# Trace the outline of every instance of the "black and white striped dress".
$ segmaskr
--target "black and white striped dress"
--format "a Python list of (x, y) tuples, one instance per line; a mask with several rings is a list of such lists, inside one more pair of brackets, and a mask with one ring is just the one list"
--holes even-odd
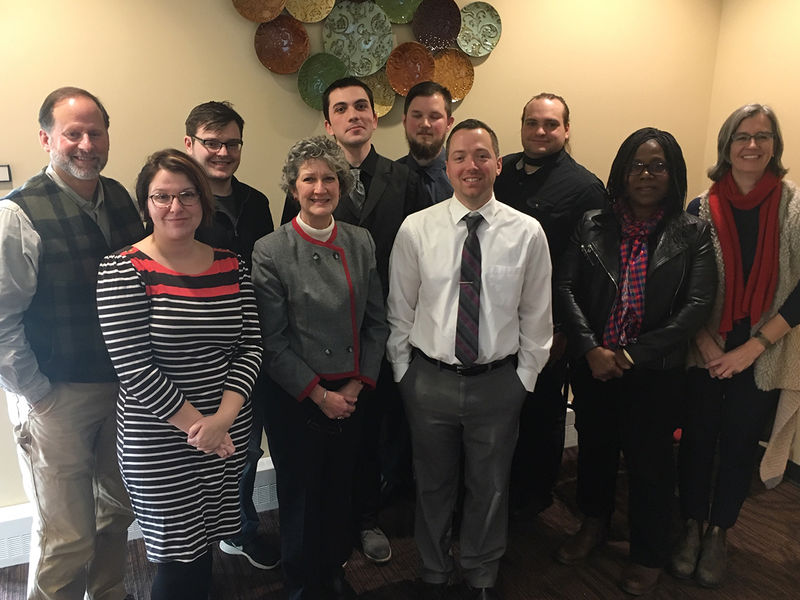
[(99, 315), (105, 341), (121, 383), (117, 411), (117, 452), (122, 475), (145, 540), (148, 558), (153, 562), (192, 561), (205, 553), (212, 542), (235, 535), (240, 529), (238, 482), (244, 462), (252, 416), (250, 404), (247, 400), (229, 431), (236, 448), (234, 455), (224, 460), (213, 454), (205, 454), (187, 443), (187, 434), (167, 422), (187, 400), (205, 416), (217, 411), (224, 390), (233, 390), (249, 398), (261, 361), (260, 333), (253, 289), (245, 269), (233, 252), (215, 249), (212, 267), (197, 275), (180, 274), (167, 269), (133, 246), (105, 258), (99, 269), (97, 296)]

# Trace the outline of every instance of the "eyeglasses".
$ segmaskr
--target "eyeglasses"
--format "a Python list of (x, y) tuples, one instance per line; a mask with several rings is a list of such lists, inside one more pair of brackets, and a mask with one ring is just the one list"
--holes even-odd
[(224, 142), (214, 139), (202, 139), (195, 136), (190, 136), (199, 142), (207, 149), (213, 152), (218, 152), (224, 145), (229, 153), (238, 152), (240, 151), (243, 145), (243, 140), (231, 140)]
[(654, 160), (649, 163), (643, 163), (639, 161), (633, 161), (630, 170), (630, 175), (635, 176), (641, 175), (645, 170), (652, 175), (660, 175), (666, 173), (668, 170), (668, 166), (664, 161), (658, 160)]
[(731, 142), (736, 143), (749, 144), (751, 139), (755, 140), (756, 144), (760, 145), (774, 139), (775, 135), (773, 132), (759, 132), (752, 134), (741, 132), (742, 133), (737, 133), (731, 136)]
[(151, 201), (159, 208), (166, 208), (172, 205), (173, 199), (177, 198), (180, 204), (185, 207), (195, 206), (199, 201), (199, 194), (193, 190), (187, 190), (176, 194), (170, 194), (162, 192), (156, 192), (148, 196)]

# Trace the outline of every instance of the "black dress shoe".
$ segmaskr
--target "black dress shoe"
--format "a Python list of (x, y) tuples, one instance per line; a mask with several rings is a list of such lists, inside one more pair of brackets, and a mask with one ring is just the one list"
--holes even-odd
[(431, 583), (420, 580), (417, 585), (417, 589), (420, 600), (444, 600), (447, 596), (447, 583)]
[(467, 597), (471, 600), (503, 600), (494, 587), (484, 587), (474, 588), (468, 585), (467, 586)]
[(351, 600), (357, 598), (358, 595), (342, 575), (334, 578), (325, 583), (324, 587), (327, 597), (331, 600)]

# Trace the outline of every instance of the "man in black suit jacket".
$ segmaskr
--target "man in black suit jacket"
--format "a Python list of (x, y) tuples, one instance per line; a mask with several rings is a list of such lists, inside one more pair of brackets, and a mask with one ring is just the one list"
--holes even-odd
[[(397, 231), (407, 215), (430, 206), (431, 200), (417, 174), (402, 165), (379, 155), (370, 142), (377, 125), (373, 94), (368, 86), (356, 78), (346, 77), (333, 82), (323, 93), (323, 109), (326, 130), (343, 150), (356, 178), (356, 186), (349, 196), (342, 197), (334, 213), (334, 219), (367, 228), (376, 244), (376, 261), (385, 299), (388, 294), (388, 274), (389, 258)], [(384, 359), (375, 391), (362, 393), (358, 406), (364, 420), (363, 433), (354, 485), (354, 513), (365, 556), (375, 562), (385, 562), (391, 559), (391, 545), (377, 522), (381, 485), (381, 468), (379, 442), (381, 423), (385, 413), (400, 402), (388, 363)], [(288, 222), (298, 213), (297, 203), (287, 196), (281, 221)]]

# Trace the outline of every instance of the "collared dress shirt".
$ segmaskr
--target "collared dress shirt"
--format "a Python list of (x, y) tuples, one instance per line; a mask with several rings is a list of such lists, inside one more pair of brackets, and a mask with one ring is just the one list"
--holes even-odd
[[(492, 198), (478, 210), (485, 221), (477, 228), (482, 256), (478, 364), (490, 363), (513, 354), (518, 356), (517, 374), (527, 390), (532, 392), (538, 374), (547, 362), (552, 338), (551, 291), (551, 264), (545, 234), (536, 220)], [(463, 216), (471, 211), (453, 197), (407, 217), (398, 232), (390, 258), (390, 289), (387, 304), (390, 335), (387, 344), (387, 357), (392, 366), (395, 381), (400, 381), (411, 363), (413, 347), (430, 357), (449, 364), (458, 364), (454, 350), (458, 302), (461, 253), (467, 231)]]

